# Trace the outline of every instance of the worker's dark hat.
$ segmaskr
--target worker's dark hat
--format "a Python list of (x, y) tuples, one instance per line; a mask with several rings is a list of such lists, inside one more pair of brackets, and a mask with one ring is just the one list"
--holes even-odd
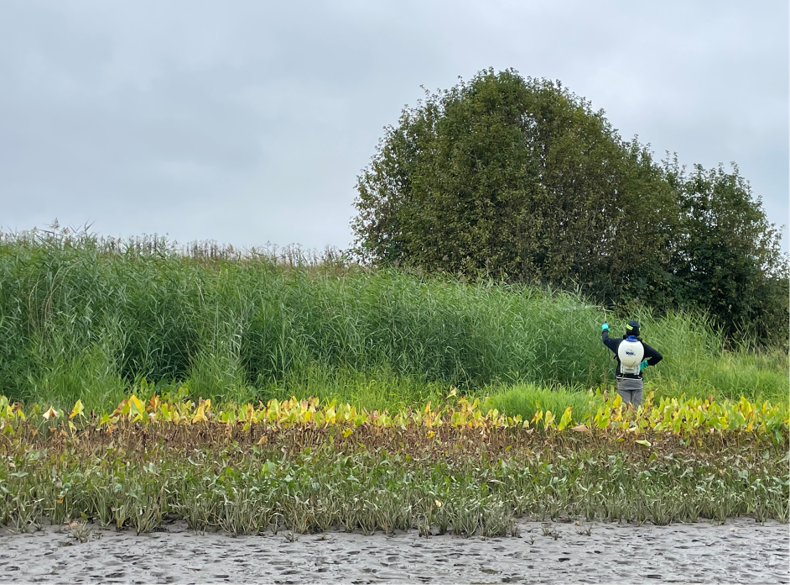
[(640, 326), (637, 320), (630, 320), (626, 326), (626, 336), (632, 336), (639, 337), (640, 333)]

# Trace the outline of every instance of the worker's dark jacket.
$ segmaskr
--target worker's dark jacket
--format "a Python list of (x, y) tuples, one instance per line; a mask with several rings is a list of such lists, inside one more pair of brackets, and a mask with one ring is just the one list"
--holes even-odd
[[(610, 350), (614, 352), (617, 362), (616, 376), (621, 377), (642, 379), (641, 371), (638, 375), (630, 374), (623, 374), (621, 371), (621, 365), (618, 353), (619, 346), (623, 339), (610, 339), (608, 330), (604, 329), (602, 332), (602, 341)], [(647, 360), (649, 365), (653, 366), (662, 360), (662, 355), (656, 350), (642, 341), (641, 338), (637, 338), (644, 348), (644, 355), (643, 360)]]

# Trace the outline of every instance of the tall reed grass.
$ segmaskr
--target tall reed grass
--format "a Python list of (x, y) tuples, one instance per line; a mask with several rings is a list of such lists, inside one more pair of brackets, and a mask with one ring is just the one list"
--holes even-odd
[[(116, 402), (143, 379), (156, 383), (184, 385), (193, 395), (228, 402), (300, 395), (335, 396), (373, 409), (443, 396), (452, 384), (468, 392), (528, 392), (525, 388), (562, 386), (573, 391), (612, 382), (614, 361), (600, 341), (600, 324), (606, 317), (604, 311), (572, 293), (488, 282), (469, 283), (450, 278), (429, 278), (394, 270), (369, 271), (350, 264), (337, 252), (312, 257), (297, 249), (245, 251), (204, 243), (182, 248), (156, 237), (120, 241), (84, 234), (32, 232), (0, 235), (0, 392), (17, 400), (73, 404), (78, 397), (102, 405)], [(645, 373), (659, 393), (785, 398), (789, 389), (787, 353), (764, 355), (724, 351), (722, 340), (700, 315), (674, 314), (656, 319), (647, 311), (634, 316), (642, 321), (645, 340), (665, 354), (665, 361)], [(609, 317), (614, 333), (626, 322)]]

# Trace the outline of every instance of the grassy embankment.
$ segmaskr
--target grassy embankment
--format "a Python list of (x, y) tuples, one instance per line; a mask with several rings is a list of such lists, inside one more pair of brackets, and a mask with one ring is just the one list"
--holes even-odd
[[(27, 421), (9, 404), (0, 438), (0, 521), (22, 530), (46, 518), (56, 522), (81, 518), (148, 531), (169, 517), (185, 518), (193, 528), (245, 533), (283, 526), (297, 533), (338, 527), (365, 530), (405, 528), (487, 535), (512, 533), (514, 516), (619, 519), (660, 523), (740, 515), (787, 520), (787, 353), (726, 351), (721, 340), (698, 315), (640, 316), (646, 340), (667, 356), (645, 375), (656, 397), (714, 396), (716, 403), (661, 404), (633, 414), (588, 392), (612, 384), (613, 361), (599, 340), (603, 311), (568, 293), (346, 268), (337, 262), (283, 266), (268, 255), (238, 259), (227, 251), (204, 249), (179, 256), (152, 239), (127, 247), (88, 238), (36, 240), (10, 237), (0, 244), (0, 394), (24, 404)], [(361, 409), (411, 413), (402, 424), (373, 424), (359, 414), (340, 421), (267, 419), (253, 425), (240, 408), (290, 396), (349, 402)], [(429, 401), (453, 409), (452, 389), (482, 400), (479, 416), (490, 422), (447, 422), (436, 429), (413, 417)], [(101, 419), (134, 391), (149, 407), (126, 412), (126, 419)], [(781, 413), (763, 404), (760, 416), (752, 405), (732, 406), (727, 398), (782, 404)], [(215, 418), (198, 416), (200, 397), (221, 406)], [(498, 428), (495, 409), (523, 420)], [(61, 411), (55, 419), (36, 414), (35, 403)], [(169, 413), (184, 404), (190, 414), (176, 421)], [(571, 413), (577, 432), (560, 423), (562, 413)], [(708, 422), (690, 431), (696, 412)], [(155, 404), (158, 396), (173, 404), (165, 410)], [(555, 414), (554, 427), (544, 424), (548, 410)], [(615, 332), (624, 322), (609, 317)]]
[[(367, 408), (393, 408), (443, 397), (452, 384), (465, 393), (490, 397), (490, 404), (502, 411), (530, 416), (536, 401), (557, 411), (566, 403), (581, 409), (587, 390), (612, 383), (614, 360), (600, 342), (600, 324), (606, 317), (604, 311), (571, 294), (493, 284), (465, 284), (452, 279), (421, 278), (395, 271), (374, 272), (346, 268), (332, 260), (300, 264), (292, 257), (278, 264), (272, 255), (249, 255), (241, 260), (228, 250), (194, 247), (189, 255), (177, 254), (155, 238), (129, 245), (83, 237), (5, 237), (0, 246), (0, 393), (27, 404), (38, 402), (69, 409), (78, 398), (98, 409), (111, 409), (144, 379), (160, 387), (183, 385), (194, 400), (200, 397), (226, 403), (314, 396), (348, 402)], [(700, 316), (677, 314), (656, 319), (646, 312), (639, 314), (645, 340), (666, 355), (662, 364), (646, 370), (645, 379), (658, 396), (677, 395), (739, 399), (786, 401), (789, 387), (787, 352), (779, 350), (771, 352), (725, 351), (722, 340)], [(609, 317), (615, 336), (625, 320)]]

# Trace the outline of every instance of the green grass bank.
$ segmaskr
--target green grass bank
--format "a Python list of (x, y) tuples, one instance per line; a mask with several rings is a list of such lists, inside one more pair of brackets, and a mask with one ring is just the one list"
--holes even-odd
[[(301, 256), (251, 252), (241, 255), (231, 249), (194, 245), (182, 251), (156, 237), (124, 242), (81, 236), (28, 234), (0, 236), (0, 393), (18, 401), (48, 403), (70, 407), (77, 399), (109, 407), (142, 382), (184, 388), (192, 395), (227, 403), (313, 395), (326, 399), (333, 397), (369, 408), (395, 407), (446, 395), (451, 385), (471, 394), (488, 395), (500, 411), (534, 407), (534, 398), (580, 400), (583, 391), (613, 382), (614, 359), (600, 342), (600, 323), (607, 317), (616, 335), (627, 320), (617, 318), (571, 293), (492, 283), (466, 283), (450, 278), (422, 277), (400, 271), (372, 271), (350, 266), (331, 256), (312, 262)], [(643, 338), (666, 356), (661, 364), (646, 371), (645, 377), (658, 396), (674, 394), (787, 401), (789, 384), (787, 352), (726, 351), (722, 339), (700, 315), (672, 314), (656, 319), (646, 310), (633, 316), (643, 323)]]

